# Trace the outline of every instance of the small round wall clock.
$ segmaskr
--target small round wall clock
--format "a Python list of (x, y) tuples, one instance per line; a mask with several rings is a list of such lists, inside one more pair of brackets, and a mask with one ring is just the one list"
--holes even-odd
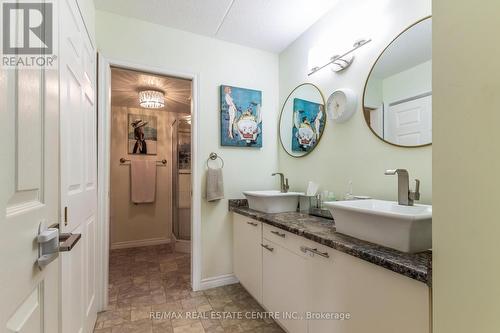
[(330, 118), (337, 123), (341, 123), (345, 122), (352, 117), (356, 110), (357, 104), (357, 97), (355, 93), (350, 89), (340, 89), (333, 92), (329, 97), (327, 101), (327, 111)]

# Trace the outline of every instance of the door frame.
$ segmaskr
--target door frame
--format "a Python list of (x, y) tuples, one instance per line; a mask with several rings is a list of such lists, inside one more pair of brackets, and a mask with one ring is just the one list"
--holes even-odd
[(110, 235), (110, 200), (109, 196), (110, 186), (110, 172), (111, 114), (111, 66), (161, 75), (188, 79), (192, 81), (192, 104), (191, 108), (192, 130), (192, 192), (191, 203), (192, 207), (191, 222), (191, 277), (192, 287), (194, 291), (201, 290), (201, 184), (199, 150), (199, 90), (198, 86), (199, 74), (182, 72), (166, 68), (160, 68), (106, 57), (98, 53), (98, 113), (97, 117), (98, 121), (98, 225), (98, 267), (97, 271), (98, 285), (98, 311), (104, 311), (108, 305), (108, 290)]

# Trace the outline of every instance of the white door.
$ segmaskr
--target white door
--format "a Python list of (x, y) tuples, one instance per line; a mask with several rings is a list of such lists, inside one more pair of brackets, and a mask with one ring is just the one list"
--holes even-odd
[(61, 151), (61, 213), (62, 218), (61, 228), (63, 232), (82, 234), (80, 242), (71, 252), (62, 254), (62, 329), (64, 333), (72, 333), (91, 332), (97, 315), (96, 304), (96, 249), (97, 187), (96, 122), (95, 89), (96, 54), (86, 32), (83, 20), (74, 0), (65, 0), (60, 3), (61, 22), (60, 37), (60, 55), (59, 59), (60, 73)]
[(383, 122), (384, 106), (382, 103), (380, 106), (375, 109), (370, 110), (370, 127), (378, 136), (382, 138), (384, 137), (383, 128)]
[(38, 256), (38, 247), (36, 241), (39, 225), (42, 221), (47, 226), (58, 222), (59, 193), (58, 166), (59, 150), (58, 103), (57, 96), (58, 74), (56, 70), (12, 70), (0, 69), (0, 141), (2, 145), (0, 152), (0, 299), (0, 332), (58, 333), (59, 283), (59, 259), (54, 260), (42, 272), (36, 264)]
[(432, 95), (423, 97), (389, 106), (386, 110), (386, 120), (385, 137), (387, 141), (401, 145), (418, 145), (427, 144), (432, 142)]

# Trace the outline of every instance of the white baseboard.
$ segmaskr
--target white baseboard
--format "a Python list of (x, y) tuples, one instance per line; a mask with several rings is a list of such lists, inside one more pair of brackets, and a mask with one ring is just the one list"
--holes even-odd
[(187, 253), (191, 253), (191, 241), (187, 240), (176, 240), (174, 243), (174, 248), (176, 252)]
[(239, 281), (235, 275), (233, 274), (228, 274), (224, 275), (202, 279), (200, 285), (200, 290), (204, 290), (222, 286), (227, 285), (238, 283)]
[(135, 247), (150, 246), (154, 245), (167, 244), (171, 242), (171, 240), (167, 238), (153, 238), (149, 239), (141, 240), (128, 241), (118, 242), (111, 244), (111, 250), (118, 249), (131, 248)]

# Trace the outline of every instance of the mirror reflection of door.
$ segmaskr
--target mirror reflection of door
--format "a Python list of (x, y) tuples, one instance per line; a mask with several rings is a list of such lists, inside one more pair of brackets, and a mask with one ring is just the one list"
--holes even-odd
[(375, 135), (387, 142), (398, 146), (413, 147), (427, 145), (432, 143), (432, 18), (427, 18), (418, 22), (403, 32), (384, 50), (373, 67), (365, 87), (364, 102), (364, 113), (367, 124)]

